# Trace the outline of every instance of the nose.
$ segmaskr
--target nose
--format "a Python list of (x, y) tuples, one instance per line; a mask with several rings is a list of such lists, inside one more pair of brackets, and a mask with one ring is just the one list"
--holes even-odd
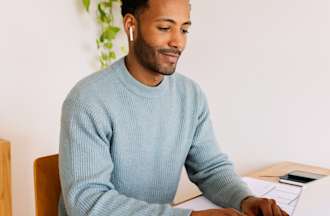
[(180, 31), (182, 30), (176, 30), (178, 31), (173, 31), (169, 42), (169, 46), (172, 48), (178, 49), (182, 52), (185, 47), (186, 41), (186, 36), (185, 34)]

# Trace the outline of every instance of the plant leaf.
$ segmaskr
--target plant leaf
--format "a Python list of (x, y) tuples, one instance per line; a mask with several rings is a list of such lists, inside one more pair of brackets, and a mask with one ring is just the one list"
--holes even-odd
[(82, 0), (84, 6), (87, 12), (88, 11), (89, 11), (90, 4), (90, 0)]
[(110, 51), (109, 56), (108, 56), (111, 61), (111, 59), (115, 60), (116, 58), (116, 53), (114, 51)]
[(111, 26), (105, 30), (101, 35), (100, 37), (100, 41), (103, 42), (105, 40), (110, 40), (110, 41), (114, 39), (115, 39), (115, 38), (117, 34), (120, 30), (120, 28), (112, 26)]
[(121, 46), (120, 49), (123, 54), (126, 54), (127, 52), (127, 48), (125, 46)]
[(109, 50), (113, 48), (113, 44), (110, 42), (104, 44), (105, 48), (109, 49)]
[(102, 3), (99, 3), (98, 6), (98, 10), (100, 14), (100, 16), (106, 16), (106, 14), (102, 7)]

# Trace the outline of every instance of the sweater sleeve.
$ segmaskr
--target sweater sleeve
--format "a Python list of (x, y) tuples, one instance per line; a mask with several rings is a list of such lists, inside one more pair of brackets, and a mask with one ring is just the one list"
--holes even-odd
[(63, 105), (62, 111), (60, 141), (60, 152), (59, 157), (60, 175), (63, 198), (67, 214), (71, 216), (82, 216), (86, 215), (93, 216), (121, 216), (125, 215), (136, 216), (146, 216), (150, 215), (167, 216), (171, 216), (175, 215), (182, 216), (188, 216), (191, 212), (190, 210), (173, 208), (168, 204), (152, 204), (126, 196), (118, 192), (111, 181), (111, 174), (114, 167), (110, 151), (110, 142), (112, 134), (111, 123), (108, 114), (100, 107), (96, 107), (91, 104), (85, 104), (72, 100), (66, 100)]
[(192, 145), (189, 151), (185, 165), (187, 170), (188, 175), (191, 181), (195, 183), (203, 193), (203, 195), (216, 204), (223, 207), (230, 207), (239, 210), (241, 201), (246, 197), (253, 194), (241, 179), (240, 176), (235, 173), (233, 165), (229, 160), (226, 154), (222, 153), (219, 148), (215, 138), (210, 118), (209, 111), (205, 95), (201, 91), (200, 93), (198, 111), (198, 118)]

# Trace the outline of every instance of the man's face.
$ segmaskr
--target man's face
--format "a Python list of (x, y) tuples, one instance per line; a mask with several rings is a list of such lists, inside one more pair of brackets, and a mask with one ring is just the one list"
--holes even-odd
[(148, 7), (142, 11), (138, 18), (137, 35), (133, 47), (136, 57), (140, 64), (147, 69), (158, 74), (167, 75), (172, 75), (175, 71), (177, 62), (186, 44), (188, 29), (191, 25), (190, 20), (190, 7), (189, 0), (149, 0)]

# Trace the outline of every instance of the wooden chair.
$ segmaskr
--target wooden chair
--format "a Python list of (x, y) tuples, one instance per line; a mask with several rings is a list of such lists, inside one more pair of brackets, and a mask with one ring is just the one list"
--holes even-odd
[(11, 161), (10, 144), (8, 141), (0, 139), (0, 216), (11, 216), (12, 214), (12, 204), (11, 185)]
[(58, 164), (58, 154), (53, 155), (37, 158), (34, 162), (34, 176), (35, 198), (36, 212), (36, 216), (58, 216), (58, 202), (61, 190), (60, 184)]

